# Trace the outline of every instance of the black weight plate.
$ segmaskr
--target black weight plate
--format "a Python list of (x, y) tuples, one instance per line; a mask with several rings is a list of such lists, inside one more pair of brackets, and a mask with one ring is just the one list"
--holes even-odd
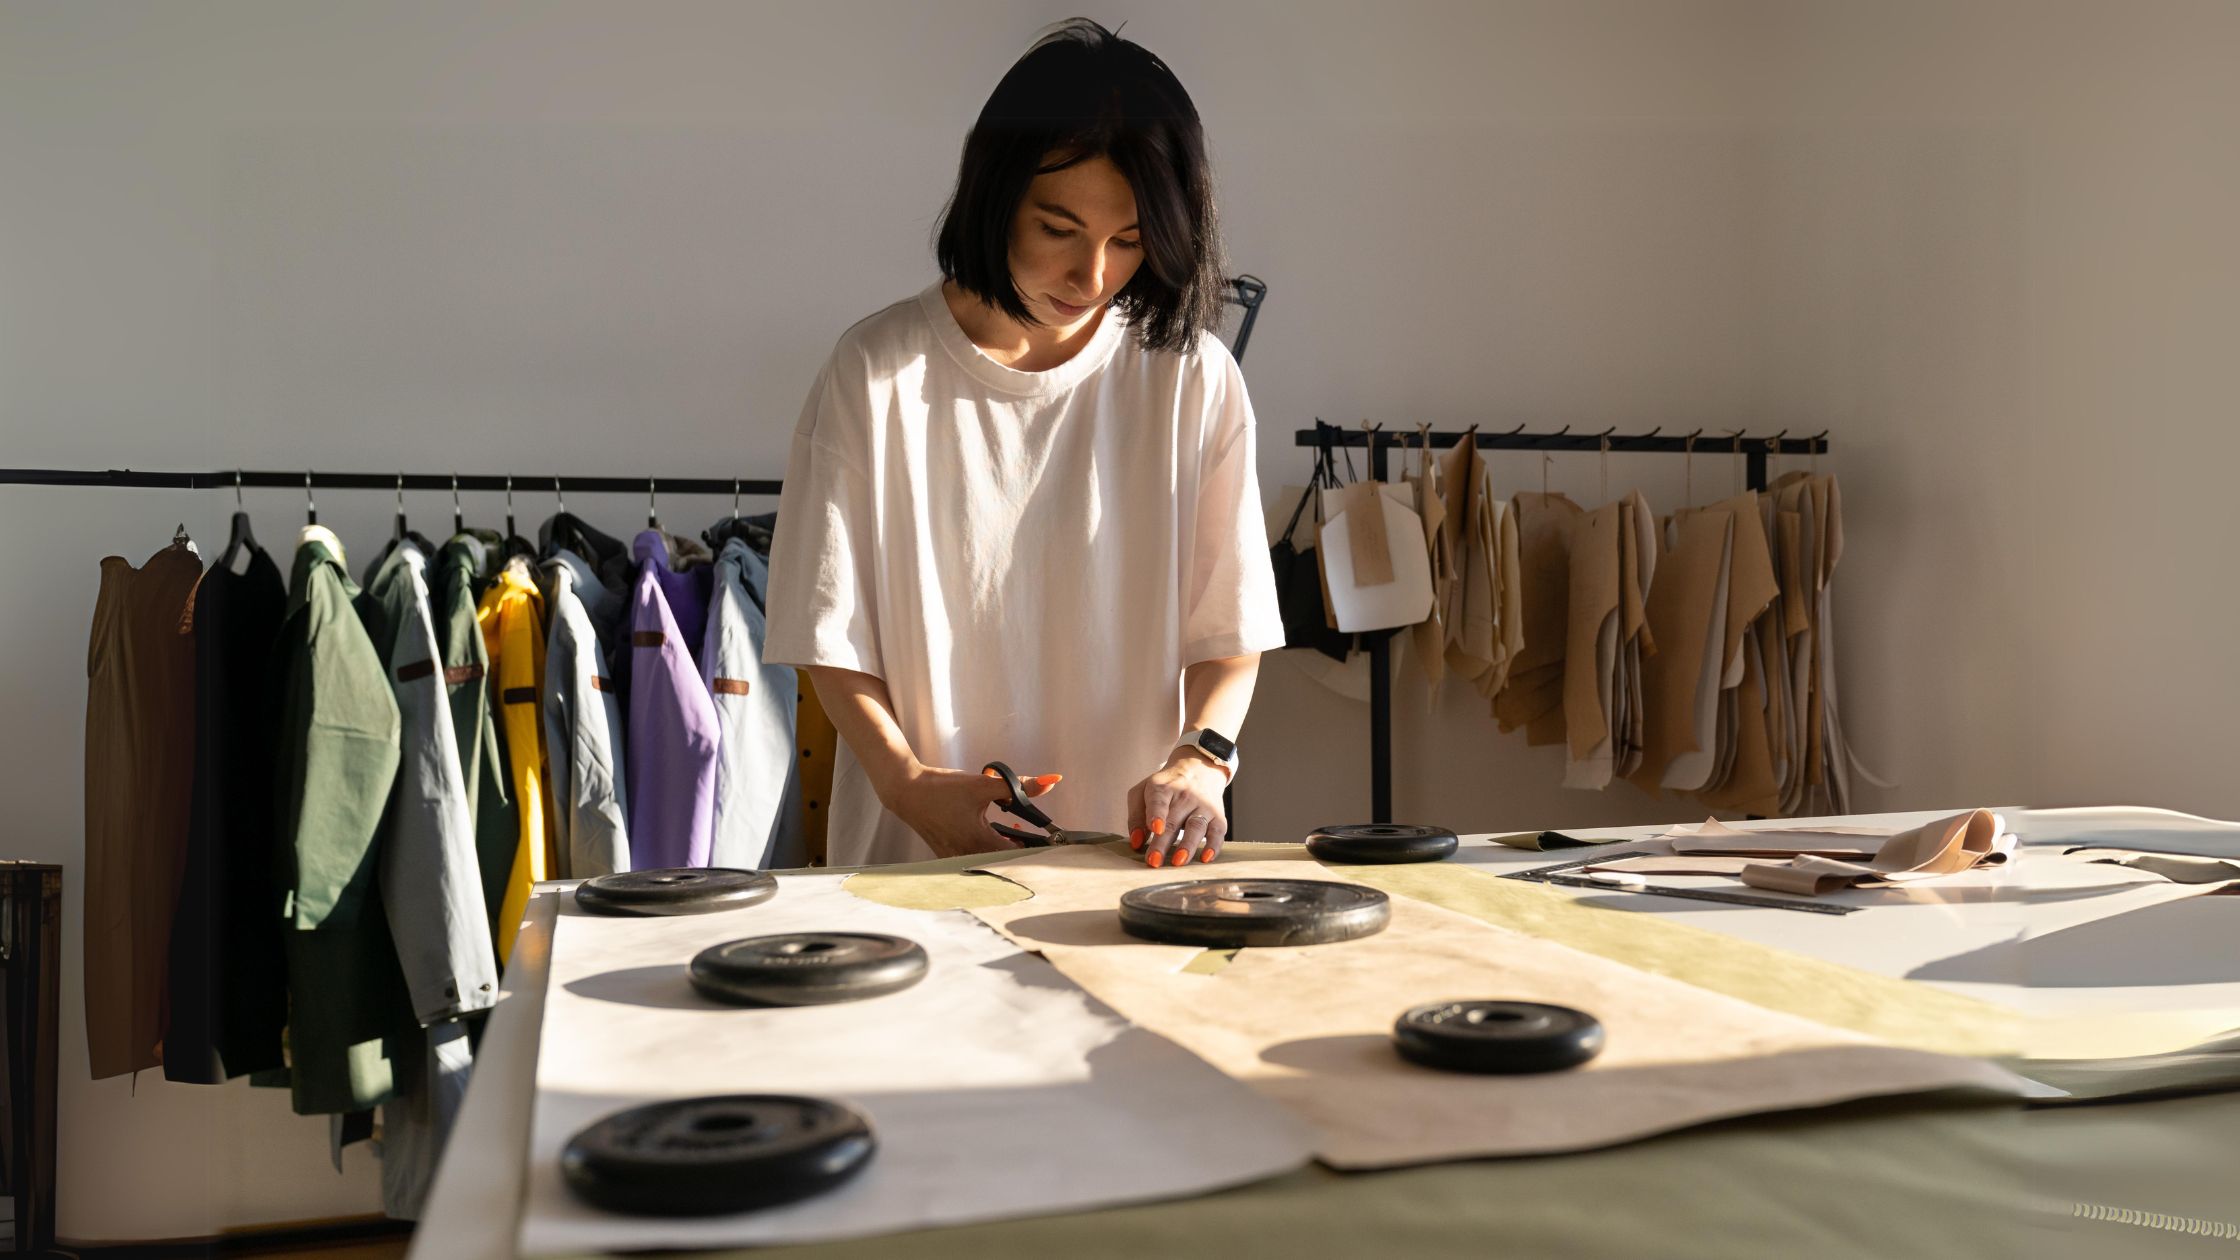
[(1398, 1018), (1392, 1035), (1400, 1055), (1425, 1066), (1460, 1072), (1515, 1074), (1557, 1071), (1582, 1065), (1600, 1052), (1604, 1041), (1604, 1028), (1593, 1016), (1571, 1008), (1543, 1003), (1477, 1000), (1434, 1003), (1412, 1008)]
[(1450, 830), (1429, 826), (1398, 824), (1361, 824), (1323, 827), (1310, 835), (1305, 844), (1311, 856), (1323, 861), (1344, 864), (1389, 864), (1436, 861), (1453, 854), (1458, 848), (1458, 836)]
[(701, 951), (691, 962), (689, 972), (693, 987), (712, 999), (738, 1004), (795, 1006), (835, 1003), (881, 996), (912, 987), (925, 976), (929, 963), (927, 952), (915, 942), (889, 935), (821, 932), (769, 935), (728, 942)]
[(814, 1097), (779, 1095), (734, 1095), (673, 1100), (644, 1105), (609, 1115), (576, 1133), (563, 1148), (562, 1170), (569, 1188), (584, 1201), (608, 1210), (641, 1215), (688, 1216), (716, 1215), (790, 1203), (828, 1191), (858, 1172), (870, 1159), (877, 1145), (867, 1118), (848, 1106)]
[(585, 911), (607, 915), (675, 915), (705, 913), (756, 905), (777, 893), (776, 878), (764, 872), (729, 868), (667, 868), (616, 873), (587, 879), (576, 890), (576, 904)]
[(1388, 925), (1390, 900), (1384, 892), (1358, 885), (1328, 881), (1248, 879), (1209, 879), (1153, 885), (1131, 890), (1120, 898), (1119, 923), (1129, 934), (1154, 941), (1221, 948), (1312, 945), (1344, 941), (1374, 934)]

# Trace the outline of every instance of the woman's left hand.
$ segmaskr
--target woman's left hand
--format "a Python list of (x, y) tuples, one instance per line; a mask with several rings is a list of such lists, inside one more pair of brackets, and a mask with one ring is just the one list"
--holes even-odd
[(1148, 866), (1180, 866), (1193, 861), (1210, 862), (1217, 856), (1228, 831), (1222, 797), (1228, 781), (1227, 773), (1204, 756), (1187, 748), (1176, 748), (1165, 765), (1129, 791), (1130, 846), (1145, 854)]

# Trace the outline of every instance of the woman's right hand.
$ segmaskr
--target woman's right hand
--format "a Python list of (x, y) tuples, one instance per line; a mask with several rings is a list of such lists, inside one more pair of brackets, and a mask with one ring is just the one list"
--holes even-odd
[[(918, 766), (906, 772), (880, 794), (885, 807), (911, 827), (937, 854), (943, 857), (1016, 848), (1018, 844), (994, 831), (986, 817), (988, 805), (1007, 799), (1008, 789), (1001, 779), (978, 771)], [(1033, 797), (1047, 793), (1063, 776), (1051, 774), (1021, 778), (1028, 796)]]

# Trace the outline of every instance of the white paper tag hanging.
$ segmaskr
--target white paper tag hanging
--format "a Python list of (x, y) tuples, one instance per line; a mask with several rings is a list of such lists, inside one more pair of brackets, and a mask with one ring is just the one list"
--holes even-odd
[(1325, 522), (1319, 542), (1338, 630), (1351, 633), (1414, 625), (1429, 616), (1433, 594), (1429, 560), (1421, 521), (1410, 505), (1414, 487), (1403, 483), (1376, 483), (1392, 579), (1371, 585), (1359, 585), (1353, 566), (1352, 525), (1355, 512), (1366, 510), (1366, 502), (1351, 495), (1352, 487), (1324, 491)]

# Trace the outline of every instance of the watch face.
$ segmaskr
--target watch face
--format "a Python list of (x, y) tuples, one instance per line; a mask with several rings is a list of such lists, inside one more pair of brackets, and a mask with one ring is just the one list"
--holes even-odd
[(1211, 730), (1201, 730), (1198, 741), (1201, 747), (1223, 761), (1229, 760), (1235, 754), (1235, 744), (1230, 740)]

